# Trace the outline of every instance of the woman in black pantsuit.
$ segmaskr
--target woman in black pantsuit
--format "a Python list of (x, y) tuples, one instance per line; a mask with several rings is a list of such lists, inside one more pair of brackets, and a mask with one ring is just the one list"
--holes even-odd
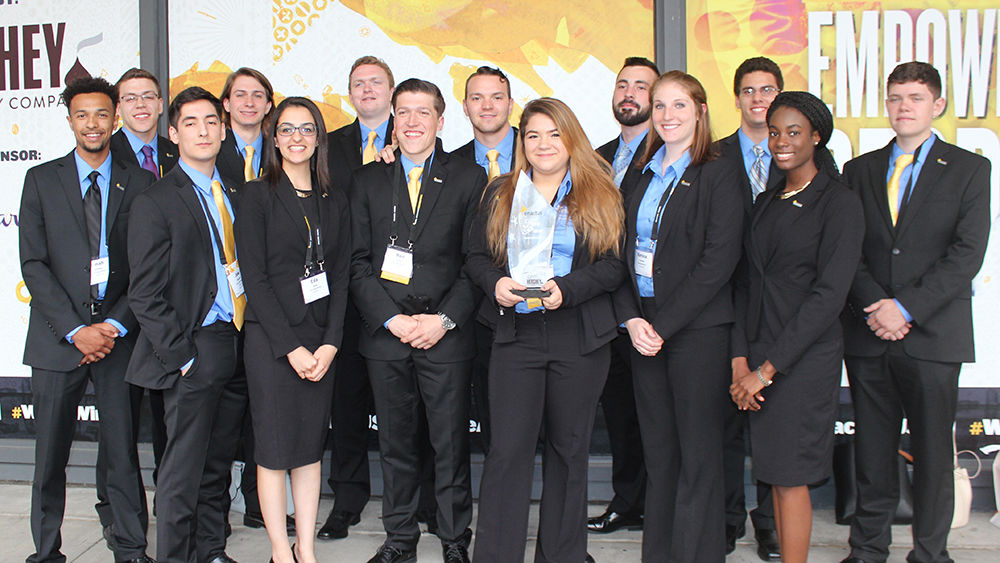
[[(313, 541), (321, 482), (321, 462), (326, 440), (334, 380), (328, 369), (341, 343), (347, 295), (350, 240), (349, 213), (345, 196), (329, 187), (325, 127), (319, 109), (307, 98), (286, 98), (277, 108), (265, 142), (265, 174), (261, 180), (250, 182), (243, 188), (241, 213), (236, 224), (238, 251), (247, 298), (245, 360), (255, 439), (255, 455), (258, 466), (258, 494), (275, 562), (314, 562)], [(285, 473), (290, 470), (298, 544), (290, 548), (285, 527)]]
[[(625, 272), (618, 255), (623, 220), (621, 198), (603, 161), (596, 154), (571, 110), (559, 100), (543, 98), (529, 102), (523, 110), (513, 171), (489, 184), (474, 225), (465, 272), (486, 292), (479, 318), (496, 329), (488, 379), (491, 439), (482, 480), (474, 557), (477, 563), (507, 563), (524, 559), (535, 450), (544, 423), (543, 487), (535, 562), (580, 563), (586, 560), (587, 479), (589, 447), (597, 403), (603, 388), (610, 360), (609, 344), (617, 334), (610, 292), (623, 283)], [(542, 287), (549, 296), (526, 300), (510, 291), (526, 289), (511, 277), (508, 258), (509, 224), (518, 179), (528, 180), (556, 213), (551, 256), (551, 274)]]
[(806, 562), (808, 552), (812, 517), (808, 486), (827, 479), (831, 469), (834, 436), (832, 429), (837, 411), (843, 352), (842, 330), (838, 319), (860, 260), (865, 223), (859, 198), (844, 185), (826, 144), (833, 130), (833, 118), (824, 102), (806, 92), (779, 93), (768, 110), (769, 147), (777, 166), (786, 172), (786, 178), (758, 199), (744, 241), (748, 279), (737, 283), (736, 299), (738, 319), (733, 331), (733, 370), (732, 399), (741, 409), (750, 410), (751, 443), (754, 479), (772, 485), (777, 529), (783, 562)]
[(643, 538), (643, 562), (721, 563), (725, 556), (722, 450), (724, 410), (729, 379), (729, 334), (733, 317), (730, 278), (740, 256), (743, 207), (738, 171), (725, 160), (713, 159), (708, 110), (704, 90), (696, 77), (674, 70), (659, 77), (652, 87), (652, 130), (644, 172), (626, 202), (626, 232), (624, 256), (631, 276), (615, 294), (616, 313), (627, 328), (634, 347), (632, 362), (637, 409), (648, 475)]

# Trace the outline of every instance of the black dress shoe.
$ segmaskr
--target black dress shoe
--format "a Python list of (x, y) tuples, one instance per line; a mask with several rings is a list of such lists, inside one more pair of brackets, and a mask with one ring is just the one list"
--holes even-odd
[(849, 556), (841, 561), (840, 563), (872, 563), (867, 560), (857, 557), (853, 556)]
[[(266, 526), (262, 515), (250, 513), (246, 513), (243, 518), (243, 523), (246, 527), (258, 529)], [(286, 515), (286, 533), (290, 536), (295, 536), (295, 521), (292, 516)]]
[(347, 537), (349, 527), (360, 522), (360, 514), (343, 511), (331, 511), (326, 521), (317, 534), (317, 538), (325, 540), (341, 539)]
[(156, 563), (156, 561), (144, 553), (143, 555), (137, 558), (129, 559), (123, 561), (122, 563)]
[(383, 545), (367, 563), (413, 563), (417, 561), (416, 550), (410, 550), (404, 551), (394, 547)]
[(745, 535), (746, 527), (745, 521), (737, 525), (726, 525), (726, 554), (728, 555), (734, 551), (737, 540), (741, 538)]
[(585, 561), (585, 563), (596, 563), (594, 558), (588, 553), (587, 553)]
[(442, 544), (444, 563), (471, 563), (468, 555), (467, 546), (462, 543), (456, 542)]
[(425, 523), (427, 527), (427, 533), (436, 535), (438, 531), (438, 525), (436, 517), (436, 511), (424, 510), (419, 510), (415, 513), (415, 517), (418, 523)]
[(633, 513), (624, 514), (615, 512), (609, 508), (602, 515), (588, 519), (587, 524), (588, 532), (597, 533), (610, 533), (622, 528), (630, 530), (641, 530), (643, 521), (640, 515)]
[(208, 561), (208, 563), (239, 563), (237, 562), (226, 554), (224, 553)]
[(755, 529), (755, 538), (758, 546), (757, 553), (761, 560), (766, 561), (781, 561), (780, 548), (777, 535), (775, 530), (765, 529)]

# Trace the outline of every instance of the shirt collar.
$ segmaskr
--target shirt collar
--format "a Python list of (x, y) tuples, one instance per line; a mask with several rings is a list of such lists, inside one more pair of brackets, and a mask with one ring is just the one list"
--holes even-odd
[(666, 145), (659, 148), (644, 168), (643, 172), (652, 169), (655, 175), (661, 178), (666, 178), (668, 173), (672, 170), (675, 179), (682, 177), (686, 169), (690, 164), (692, 159), (690, 154), (690, 150), (685, 150), (684, 154), (673, 163), (667, 167), (667, 171), (663, 173), (663, 160), (666, 155)]
[(619, 141), (619, 150), (621, 149), (621, 145), (623, 144), (627, 145), (633, 155), (635, 154), (639, 146), (646, 137), (648, 133), (648, 129), (641, 134), (636, 136), (629, 142), (625, 143), (624, 139), (620, 134)]
[[(377, 138), (384, 142), (386, 139), (388, 124), (388, 118), (375, 128), (374, 128)], [(359, 119), (358, 123), (360, 127), (362, 143), (366, 143), (368, 134), (372, 129), (362, 124)]]
[[(137, 156), (141, 154), (142, 148), (148, 145), (126, 127), (122, 127), (121, 129), (127, 139), (132, 150)], [(154, 137), (153, 141), (147, 144), (152, 148), (154, 159), (157, 155), (158, 149), (157, 137)]]
[(211, 185), (212, 181), (218, 181), (222, 183), (217, 167), (213, 171), (213, 176), (210, 178), (187, 164), (181, 157), (177, 163), (193, 182), (197, 188), (206, 193), (211, 194)]
[(751, 158), (755, 159), (756, 157), (753, 151), (753, 146), (759, 146), (763, 149), (765, 157), (770, 158), (771, 156), (769, 149), (767, 137), (759, 143), (755, 144), (744, 132), (741, 128), (737, 130), (738, 139), (740, 143), (741, 151), (745, 159)]
[(244, 141), (241, 136), (231, 129), (227, 133), (232, 135), (237, 147), (241, 154), (245, 154), (245, 148), (248, 144), (253, 147), (255, 155), (259, 155), (262, 148), (262, 136), (261, 132), (250, 144)]
[[(561, 182), (556, 195), (554, 206), (559, 207), (567, 194), (571, 191), (572, 185), (571, 171), (568, 168)], [(533, 177), (533, 171), (528, 170), (529, 179)]]
[[(501, 140), (495, 148), (501, 157), (512, 159), (512, 155), (514, 143), (514, 132), (513, 127), (509, 127), (507, 135)], [(486, 154), (490, 148), (485, 146), (477, 139), (473, 139), (476, 161), (482, 161), (487, 160)]]
[(400, 152), (400, 162), (403, 168), (404, 174), (407, 178), (410, 172), (414, 167), (419, 166), (425, 166), (426, 171), (426, 166), (430, 166), (432, 163), (434, 155), (433, 151), (429, 157), (422, 163), (415, 163)]
[[(84, 192), (90, 187), (88, 177), (94, 169), (92, 166), (82, 159), (75, 149), (73, 153), (80, 183), (83, 187)], [(111, 155), (109, 153), (105, 160), (96, 169), (99, 174), (99, 185), (107, 185), (110, 179), (111, 169)]]
[[(916, 152), (918, 156), (912, 164), (915, 165), (922, 165), (930, 151), (936, 139), (936, 135), (932, 132), (928, 139), (924, 141)], [(890, 170), (893, 166), (892, 163), (894, 163), (898, 156), (899, 156), (905, 153), (894, 140), (892, 147), (890, 161)]]

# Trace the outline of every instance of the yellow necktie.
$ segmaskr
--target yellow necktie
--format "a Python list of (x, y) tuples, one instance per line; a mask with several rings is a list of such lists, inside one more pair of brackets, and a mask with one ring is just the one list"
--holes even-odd
[(367, 138), (367, 143), (362, 153), (362, 165), (373, 162), (377, 153), (375, 146), (375, 141), (377, 134), (374, 130), (369, 132)]
[(487, 151), (486, 155), (489, 162), (488, 173), (488, 180), (491, 181), (501, 175), (498, 159), (499, 154), (496, 149), (491, 149)]
[(249, 181), (254, 179), (257, 177), (255, 169), (253, 165), (254, 148), (250, 145), (245, 145), (245, 164), (244, 169), (245, 181)]
[[(236, 263), (236, 257), (233, 224), (224, 200), (221, 183), (217, 181), (213, 181), (211, 185), (214, 200), (220, 214), (223, 229), (223, 250), (226, 263), (230, 265)], [(244, 318), (244, 312), (246, 304), (246, 297), (244, 293), (238, 297), (234, 294), (230, 286), (230, 291), (233, 302), (234, 312), (233, 322), (237, 329), (241, 330)]]
[(899, 209), (899, 184), (900, 178), (906, 166), (912, 163), (914, 156), (913, 154), (902, 154), (896, 158), (894, 170), (888, 182), (887, 189), (888, 202), (892, 224), (895, 225), (897, 221)]
[(423, 169), (422, 167), (413, 167), (408, 175), (409, 180), (407, 185), (412, 211), (416, 213), (417, 206), (421, 182), (420, 179)]

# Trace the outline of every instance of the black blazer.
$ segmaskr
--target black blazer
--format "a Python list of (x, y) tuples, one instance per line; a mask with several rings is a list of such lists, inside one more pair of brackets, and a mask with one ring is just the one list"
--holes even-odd
[[(467, 159), (475, 163), (475, 140), (473, 139), (466, 144), (449, 153), (452, 155)], [(511, 127), (514, 134), (512, 149), (512, 165), (519, 141), (518, 129), (515, 127)]]
[(909, 201), (902, 209), (895, 227), (891, 223), (888, 206), (886, 179), (893, 142), (883, 148), (855, 158), (845, 165), (844, 172), (848, 185), (860, 195), (864, 210), (866, 227), (862, 262), (855, 278), (843, 319), (846, 354), (875, 357), (885, 351), (887, 343), (874, 335), (866, 324), (863, 308), (883, 298), (897, 298), (913, 317), (913, 326), (902, 342), (905, 352), (914, 358), (942, 362), (974, 362), (971, 281), (982, 266), (990, 228), (990, 162), (985, 158), (945, 142), (938, 137), (927, 155)]
[[(22, 277), (31, 296), (29, 323), (23, 358), (24, 363), (33, 367), (55, 371), (70, 371), (79, 365), (82, 355), (76, 347), (65, 340), (65, 335), (78, 326), (90, 324), (90, 252), (81, 189), (74, 154), (70, 154), (31, 168), (25, 176), (19, 212), (19, 248)], [(134, 340), (138, 327), (128, 305), (129, 266), (126, 255), (126, 236), (131, 205), (137, 194), (152, 184), (155, 178), (148, 171), (123, 165), (112, 158), (106, 213), (107, 239), (110, 273), (104, 296), (103, 315), (121, 323), (128, 332), (125, 339)]]
[[(226, 187), (239, 189), (246, 183), (244, 171), (245, 167), (245, 160), (235, 141), (235, 133), (231, 128), (227, 128), (216, 163), (216, 167), (221, 177), (237, 183), (231, 185), (227, 182)], [(258, 178), (262, 173), (265, 163), (265, 155), (267, 151), (266, 137), (261, 151), (260, 167), (257, 173)]]
[[(761, 220), (768, 207), (776, 204), (776, 190), (760, 195), (744, 239), (744, 250), (749, 268), (748, 280), (736, 284), (737, 321), (734, 325), (732, 346), (735, 356), (750, 357), (749, 352), (754, 351), (752, 365), (759, 365), (768, 359), (781, 372), (787, 373), (813, 343), (843, 339), (839, 318), (860, 259), (864, 228), (863, 212), (859, 198), (841, 182), (820, 171), (806, 190), (794, 196), (792, 209), (772, 224)], [(769, 245), (765, 246), (761, 238), (764, 233), (768, 234)]]
[[(648, 319), (662, 338), (667, 339), (684, 328), (703, 328), (731, 323), (734, 319), (730, 280), (740, 256), (743, 227), (742, 197), (737, 171), (728, 160), (716, 159), (700, 165), (692, 165), (687, 168), (663, 212), (653, 264), (654, 289), (657, 312), (654, 318)], [(626, 200), (626, 233), (623, 254), (630, 280), (616, 291), (614, 301), (619, 322), (643, 316), (634, 269), (634, 261), (638, 208), (654, 172), (648, 169), (640, 178)]]
[[(151, 389), (168, 389), (175, 384), (180, 368), (197, 353), (191, 336), (200, 328), (216, 297), (217, 288), (211, 231), (192, 181), (179, 165), (137, 197), (133, 204), (133, 213), (142, 220), (132, 222), (129, 228), (130, 306), (142, 328), (125, 377), (128, 382)], [(234, 211), (238, 218), (237, 180), (222, 177), (223, 182)]]
[[(124, 165), (138, 165), (141, 169), (141, 162), (137, 160), (124, 130), (120, 129), (111, 137), (110, 146), (111, 154), (114, 159), (119, 159)], [(179, 157), (177, 146), (170, 140), (162, 136), (157, 137), (157, 156), (159, 163), (160, 176), (164, 175), (176, 165)]]
[[(360, 123), (356, 118), (355, 121), (327, 134), (328, 165), (333, 188), (347, 194), (350, 188), (352, 173), (362, 167), (362, 156), (360, 148), (362, 143)], [(390, 144), (394, 124), (393, 115), (389, 116), (386, 132), (387, 138), (387, 144)]]
[[(345, 196), (336, 190), (319, 198), (319, 215), (327, 279), (330, 295), (305, 305), (299, 281), (304, 272), (306, 250), (309, 240), (306, 224), (291, 183), (283, 172), (279, 182), (273, 189), (267, 180), (255, 180), (245, 184), (241, 194), (240, 213), (235, 229), (241, 271), (247, 296), (246, 320), (259, 323), (266, 335), (274, 358), (281, 358), (298, 347), (317, 342), (340, 348), (349, 281), (350, 247), (349, 207)], [(316, 206), (312, 199), (302, 200), (303, 206)]]
[[(570, 273), (564, 276), (557, 276), (553, 278), (562, 293), (563, 300), (560, 310), (575, 309), (578, 313), (581, 339), (580, 346), (582, 353), (589, 353), (614, 339), (618, 334), (611, 294), (625, 281), (626, 271), (624, 263), (610, 251), (592, 261), (582, 237), (578, 235), (576, 239)], [(495, 332), (495, 342), (506, 343), (516, 340), (516, 313), (514, 307), (501, 307), (495, 300), (495, 285), (501, 278), (510, 276), (507, 266), (499, 267), (494, 263), (486, 242), (486, 224), (489, 212), (486, 202), (492, 201), (503, 180), (497, 179), (488, 186), (475, 220), (472, 231), (471, 248), (465, 267), (466, 273), (486, 295), (481, 304), (478, 315), (479, 321), (490, 326)]]
[[(468, 234), (487, 176), (480, 166), (461, 158), (455, 158), (443, 151), (435, 151), (431, 168), (422, 185), (423, 202), (418, 223), (411, 233), (410, 227), (413, 217), (399, 155), (393, 164), (374, 162), (354, 172), (350, 197), (353, 248), (351, 270), (350, 295), (361, 314), (365, 330), (360, 336), (359, 351), (366, 359), (397, 360), (408, 357), (413, 348), (402, 343), (383, 326), (384, 322), (399, 313), (413, 313), (404, 305), (415, 297), (427, 299), (426, 313), (443, 312), (458, 325), (426, 353), (433, 362), (450, 362), (471, 359), (474, 353), (472, 318), (478, 300), (475, 287), (462, 271), (468, 249)], [(398, 244), (405, 247), (407, 239), (413, 241), (413, 276), (409, 284), (405, 285), (379, 278), (392, 227), (393, 190), (398, 194)]]
[[(748, 222), (752, 216), (753, 206), (753, 198), (750, 180), (746, 172), (745, 164), (737, 130), (729, 136), (717, 141), (717, 149), (721, 158), (729, 160), (739, 171), (740, 184), (742, 188), (745, 218)], [(770, 163), (766, 185), (767, 190), (773, 189), (785, 176), (784, 171), (777, 167), (775, 161), (772, 156)]]
[[(642, 159), (646, 150), (648, 139), (651, 134), (656, 134), (651, 131), (647, 131), (646, 135), (638, 146), (636, 151), (632, 158), (621, 183), (620, 188), (624, 196), (627, 196), (631, 189), (642, 175)], [(621, 139), (620, 135), (597, 149), (596, 152), (610, 165), (612, 164)]]

